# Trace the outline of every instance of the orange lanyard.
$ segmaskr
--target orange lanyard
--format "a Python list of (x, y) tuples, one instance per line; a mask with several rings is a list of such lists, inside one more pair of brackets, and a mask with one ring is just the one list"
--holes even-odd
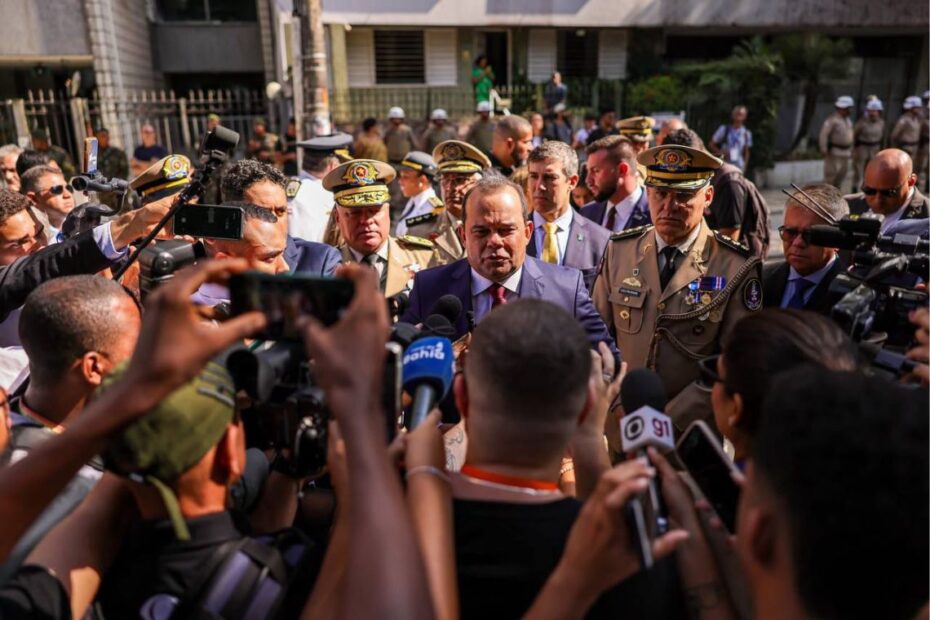
[(464, 464), (459, 472), (463, 475), (476, 480), (488, 482), (504, 486), (548, 492), (558, 492), (559, 488), (556, 482), (537, 480), (495, 473), (478, 468), (468, 464)]

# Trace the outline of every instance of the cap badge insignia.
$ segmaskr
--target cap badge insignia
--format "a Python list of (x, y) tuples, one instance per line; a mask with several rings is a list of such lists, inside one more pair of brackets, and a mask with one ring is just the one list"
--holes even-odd
[(671, 172), (685, 170), (691, 167), (692, 159), (690, 155), (684, 151), (676, 149), (664, 149), (659, 152), (656, 157), (656, 163), (663, 168)]
[(454, 144), (448, 144), (443, 150), (442, 154), (444, 159), (449, 160), (459, 160), (464, 159), (465, 155), (464, 151), (460, 145)]
[(357, 163), (348, 168), (343, 178), (347, 183), (361, 185), (370, 185), (377, 182), (377, 173), (374, 167), (368, 163)]

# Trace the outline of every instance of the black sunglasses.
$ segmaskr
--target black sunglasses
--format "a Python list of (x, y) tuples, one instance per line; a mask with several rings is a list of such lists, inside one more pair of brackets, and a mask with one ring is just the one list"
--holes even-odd
[(697, 362), (699, 370), (699, 377), (698, 382), (699, 386), (711, 390), (716, 383), (723, 383), (723, 380), (717, 371), (717, 366), (720, 355), (718, 354), (703, 358)]
[(906, 183), (903, 183), (893, 188), (883, 189), (877, 189), (863, 185), (861, 188), (862, 193), (869, 196), (879, 194), (884, 197), (895, 197)]
[(66, 188), (69, 192), (73, 192), (73, 188), (69, 183), (64, 185), (55, 185), (48, 188), (47, 191), (53, 195), (61, 195)]

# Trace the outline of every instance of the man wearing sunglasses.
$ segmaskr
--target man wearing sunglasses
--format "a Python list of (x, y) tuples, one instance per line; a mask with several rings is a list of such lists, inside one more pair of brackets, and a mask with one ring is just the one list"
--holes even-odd
[(652, 367), (660, 376), (671, 400), (666, 410), (680, 429), (696, 418), (710, 419), (709, 394), (697, 390), (693, 383), (700, 374), (695, 360), (718, 351), (720, 339), (738, 319), (763, 307), (760, 262), (747, 248), (710, 229), (703, 216), (715, 193), (710, 181), (722, 162), (704, 151), (686, 146), (668, 144), (641, 152), (636, 161), (647, 168), (645, 184), (653, 226), (635, 228), (615, 234), (609, 243), (591, 296), (630, 368)]
[(814, 311), (829, 316), (838, 296), (829, 292), (830, 284), (843, 267), (835, 249), (810, 245), (805, 238), (805, 234), (812, 225), (834, 224), (849, 213), (849, 208), (838, 189), (826, 183), (807, 185), (788, 199), (785, 208), (784, 223), (778, 230), (783, 244), (784, 260), (768, 261), (763, 270), (763, 298), (767, 307), (802, 309)]
[(913, 171), (913, 164), (910, 156), (904, 151), (892, 148), (880, 151), (866, 166), (861, 192), (846, 197), (851, 213), (858, 214), (870, 212), (883, 216), (881, 231), (884, 235), (898, 221), (910, 219), (926, 219), (930, 213), (930, 200), (917, 189), (917, 176)]
[(50, 225), (47, 234), (49, 242), (60, 242), (59, 233), (66, 217), (74, 209), (75, 205), (71, 186), (67, 184), (61, 172), (48, 166), (37, 166), (25, 172), (22, 178), (21, 192), (32, 201), (36, 209), (46, 216)]

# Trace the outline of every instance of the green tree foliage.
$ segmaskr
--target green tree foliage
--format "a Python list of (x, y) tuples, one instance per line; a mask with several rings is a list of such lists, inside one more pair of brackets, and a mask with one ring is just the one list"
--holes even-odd
[(789, 151), (793, 151), (807, 133), (816, 108), (817, 98), (822, 82), (828, 79), (841, 79), (848, 76), (850, 69), (850, 59), (853, 47), (851, 40), (843, 38), (833, 39), (817, 33), (793, 33), (777, 37), (773, 42), (773, 47), (783, 59), (785, 77), (792, 82), (800, 84), (804, 99), (801, 120), (798, 130), (792, 141)]
[(624, 107), (626, 116), (641, 114), (647, 114), (657, 111), (678, 111), (684, 107), (685, 101), (683, 85), (677, 77), (670, 75), (654, 75), (632, 85), (627, 92), (627, 101)]

